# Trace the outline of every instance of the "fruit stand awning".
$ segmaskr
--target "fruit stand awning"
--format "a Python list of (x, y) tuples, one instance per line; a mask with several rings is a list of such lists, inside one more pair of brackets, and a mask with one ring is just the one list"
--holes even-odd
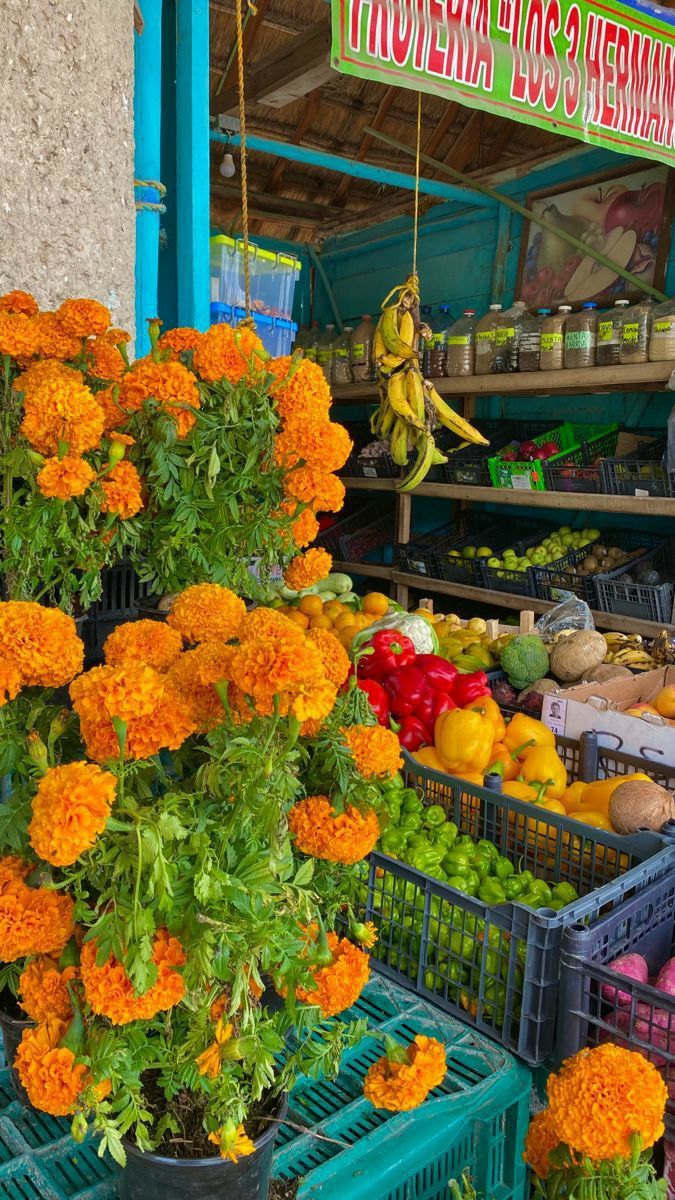
[(675, 13), (648, 3), (592, 0), (583, 4), (572, 0), (332, 0), (332, 66), (342, 73), (428, 93), (622, 153), (675, 163)]

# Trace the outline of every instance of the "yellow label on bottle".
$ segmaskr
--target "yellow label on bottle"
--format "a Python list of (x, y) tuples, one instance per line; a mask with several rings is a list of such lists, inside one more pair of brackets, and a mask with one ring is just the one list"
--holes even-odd
[(542, 332), (541, 337), (541, 351), (549, 351), (556, 347), (561, 346), (563, 341), (563, 337), (562, 332)]
[(639, 325), (636, 321), (635, 323), (628, 323), (623, 326), (622, 338), (625, 343), (630, 344), (637, 344), (639, 339)]
[(503, 327), (496, 330), (496, 345), (501, 346), (505, 345), (510, 341), (514, 339), (515, 335), (515, 328), (511, 327)]
[(612, 335), (614, 327), (614, 323), (611, 321), (604, 321), (599, 323), (597, 328), (598, 336), (598, 342), (603, 343), (611, 342), (613, 339)]
[(448, 345), (457, 346), (466, 346), (470, 344), (470, 340), (468, 336), (449, 336), (447, 341)]

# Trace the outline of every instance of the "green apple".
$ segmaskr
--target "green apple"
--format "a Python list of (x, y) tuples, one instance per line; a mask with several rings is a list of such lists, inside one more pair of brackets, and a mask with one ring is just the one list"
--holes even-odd
[(481, 546), (475, 551), (475, 556), (481, 558), (488, 558), (492, 556), (493, 552), (490, 548), (485, 546)]
[(601, 536), (601, 531), (598, 529), (591, 529), (587, 531), (587, 536), (589, 540), (594, 541), (598, 541)]
[(462, 548), (462, 557), (466, 559), (472, 559), (476, 557), (476, 547), (472, 545), (468, 545)]
[(495, 556), (491, 556), (487, 561), (487, 566), (493, 568), (501, 568), (503, 564), (501, 559)]
[(559, 527), (558, 532), (562, 534), (569, 534), (572, 532), (571, 527), (564, 525)]
[(450, 557), (462, 558), (461, 557), (461, 555), (460, 551), (456, 550), (451, 550), (448, 552)]

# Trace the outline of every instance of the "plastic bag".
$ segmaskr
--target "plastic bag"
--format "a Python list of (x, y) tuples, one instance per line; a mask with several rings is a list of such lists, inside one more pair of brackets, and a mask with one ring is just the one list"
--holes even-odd
[(570, 592), (567, 597), (548, 611), (536, 622), (534, 630), (545, 642), (552, 641), (556, 635), (564, 631), (591, 630), (595, 628), (590, 608), (587, 604)]

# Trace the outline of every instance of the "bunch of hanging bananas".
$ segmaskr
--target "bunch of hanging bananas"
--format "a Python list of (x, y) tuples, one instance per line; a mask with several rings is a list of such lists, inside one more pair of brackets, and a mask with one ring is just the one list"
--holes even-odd
[(419, 336), (430, 337), (432, 332), (419, 319), (419, 282), (416, 275), (411, 275), (405, 284), (393, 288), (382, 305), (382, 312), (374, 336), (374, 354), (380, 403), (371, 420), (371, 429), (374, 435), (388, 443), (393, 460), (399, 466), (406, 467), (411, 449), (416, 451), (415, 461), (408, 474), (396, 485), (398, 491), (410, 491), (423, 481), (432, 466), (448, 462), (447, 456), (436, 448), (433, 431), (439, 423), (470, 443), (488, 445), (488, 441), (468, 422), (456, 414), (438, 393), (431, 382), (423, 378), (419, 365), (418, 346)]
[(645, 647), (641, 635), (613, 632), (603, 633), (608, 649), (604, 662), (623, 666), (637, 672), (653, 670), (659, 665)]

